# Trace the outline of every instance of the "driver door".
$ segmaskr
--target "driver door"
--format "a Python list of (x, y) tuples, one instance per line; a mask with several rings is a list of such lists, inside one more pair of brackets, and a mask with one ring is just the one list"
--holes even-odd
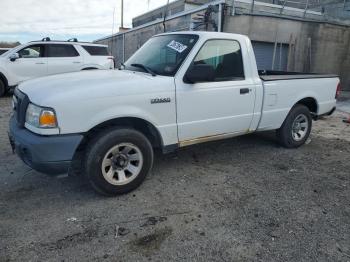
[(18, 51), (19, 58), (14, 61), (9, 61), (9, 72), (11, 72), (17, 80), (17, 82), (21, 82), (29, 79), (43, 76), (47, 76), (48, 68), (47, 60), (44, 50), (45, 46), (41, 44), (34, 44), (26, 47)]
[(206, 81), (195, 83), (186, 83), (183, 77), (176, 77), (176, 84), (177, 118), (178, 124), (178, 136), (180, 145), (186, 145), (236, 135), (234, 134), (246, 133), (249, 129), (253, 116), (255, 97), (255, 87), (252, 79), (246, 79), (244, 72), (244, 66), (241, 49), (239, 42), (231, 39), (206, 40), (189, 67), (198, 64), (204, 64), (212, 66), (215, 72), (213, 81)]

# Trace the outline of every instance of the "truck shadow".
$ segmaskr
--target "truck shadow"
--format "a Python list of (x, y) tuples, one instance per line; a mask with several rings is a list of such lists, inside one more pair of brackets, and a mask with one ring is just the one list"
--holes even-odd
[[(217, 141), (209, 142), (182, 148), (172, 153), (164, 155), (157, 149), (155, 153), (155, 160), (152, 172), (146, 179), (144, 184), (153, 183), (155, 179), (161, 178), (166, 180), (166, 174), (169, 169), (184, 168), (192, 168), (191, 165), (199, 165), (204, 168), (213, 162), (228, 161), (238, 155), (244, 159), (255, 153), (258, 148), (260, 153), (264, 151), (269, 152), (279, 149), (274, 132), (263, 132)], [(82, 200), (86, 201), (98, 199), (104, 199), (106, 198), (95, 193), (86, 179), (83, 174), (68, 176), (48, 176), (29, 169), (24, 164), (19, 162), (21, 160), (12, 159), (15, 164), (14, 170), (8, 170), (15, 176), (21, 177), (16, 182), (12, 189), (8, 188), (1, 193), (3, 201), (16, 199), (17, 201), (26, 200), (32, 198), (39, 198), (45, 195), (48, 197), (62, 196), (60, 200), (70, 199), (74, 199), (78, 201)], [(132, 193), (122, 196), (118, 198), (124, 198), (134, 194)], [(144, 190), (143, 184), (141, 187), (134, 191)], [(11, 158), (17, 157), (15, 155)], [(168, 183), (164, 181), (161, 183)]]
[[(243, 158), (247, 158), (259, 149), (258, 152), (272, 152), (276, 150), (286, 150), (279, 145), (274, 132), (269, 131), (267, 132), (263, 132), (241, 136), (223, 140), (208, 142), (181, 148), (174, 152), (168, 154), (164, 154), (159, 150), (155, 150), (154, 165), (152, 171), (146, 179), (145, 183), (151, 182), (154, 178), (166, 176), (167, 170), (172, 168), (176, 168), (193, 164), (199, 164), (203, 167), (208, 164), (208, 160), (215, 162), (215, 158), (221, 158), (221, 161), (233, 158), (238, 154)], [(71, 176), (67, 177), (67, 182), (69, 179), (69, 185), (67, 184), (74, 192), (78, 192), (92, 198), (99, 198), (100, 196), (94, 193), (88, 182), (83, 179), (85, 178), (82, 175), (78, 176)]]

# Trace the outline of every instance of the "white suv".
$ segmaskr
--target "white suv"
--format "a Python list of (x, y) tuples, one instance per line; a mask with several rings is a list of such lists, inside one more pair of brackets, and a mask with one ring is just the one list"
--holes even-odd
[(93, 69), (114, 69), (114, 57), (109, 55), (106, 45), (100, 45), (96, 44), (79, 42), (75, 39), (66, 41), (51, 41), (48, 37), (38, 41), (30, 42), (26, 44), (18, 46), (12, 49), (0, 56), (0, 96), (4, 95), (9, 89), (17, 85), (21, 82), (33, 78), (62, 73)]

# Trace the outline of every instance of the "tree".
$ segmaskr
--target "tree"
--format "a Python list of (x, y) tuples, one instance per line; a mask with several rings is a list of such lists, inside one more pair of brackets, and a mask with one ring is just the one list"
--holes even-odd
[(21, 44), (21, 43), (17, 41), (18, 42), (9, 42), (1, 41), (0, 44), (0, 48), (12, 48), (17, 46)]

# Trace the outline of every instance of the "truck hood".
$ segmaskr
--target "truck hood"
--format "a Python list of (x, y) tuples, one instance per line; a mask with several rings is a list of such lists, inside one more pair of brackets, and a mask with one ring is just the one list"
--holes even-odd
[(79, 72), (55, 75), (51, 76), (38, 78), (21, 83), (18, 87), (20, 91), (28, 95), (31, 102), (43, 106), (49, 106), (56, 101), (59, 100), (67, 102), (71, 101), (84, 100), (123, 95), (131, 95), (137, 93), (141, 93), (143, 88), (139, 86), (147, 86), (148, 83), (152, 83), (155, 79), (166, 78), (170, 78), (168, 77), (158, 76), (154, 77), (148, 74), (144, 73), (125, 70), (88, 70)]

